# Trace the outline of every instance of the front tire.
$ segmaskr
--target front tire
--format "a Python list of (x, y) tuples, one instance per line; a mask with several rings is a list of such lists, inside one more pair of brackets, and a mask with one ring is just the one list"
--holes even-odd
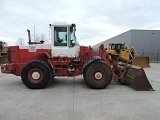
[(21, 75), (22, 80), (25, 85), (26, 86), (31, 89), (42, 89), (46, 87), (51, 80), (52, 79), (52, 75), (51, 72), (52, 74), (50, 67), (44, 62), (39, 60), (36, 60), (32, 61), (26, 64), (26, 65), (23, 69)]
[(88, 86), (94, 89), (102, 89), (108, 86), (110, 83), (112, 79), (112, 72), (109, 66), (103, 62), (101, 61), (96, 61), (92, 63), (88, 66), (85, 77), (86, 79), (86, 83), (87, 81)]

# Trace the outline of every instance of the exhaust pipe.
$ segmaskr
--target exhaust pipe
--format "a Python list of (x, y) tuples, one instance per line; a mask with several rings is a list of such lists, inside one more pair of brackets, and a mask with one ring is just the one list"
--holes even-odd
[(32, 44), (31, 39), (30, 32), (31, 31), (27, 29), (29, 41), (28, 43), (29, 45)]

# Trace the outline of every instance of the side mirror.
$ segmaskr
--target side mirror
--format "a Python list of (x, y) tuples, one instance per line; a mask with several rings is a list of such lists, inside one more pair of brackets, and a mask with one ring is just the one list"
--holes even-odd
[(76, 43), (74, 40), (70, 40), (70, 47), (74, 47)]

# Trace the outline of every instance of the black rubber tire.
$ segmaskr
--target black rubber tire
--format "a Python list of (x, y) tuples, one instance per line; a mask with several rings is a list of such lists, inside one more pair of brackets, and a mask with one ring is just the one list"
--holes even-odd
[(86, 82), (86, 71), (87, 73), (88, 66), (86, 66), (83, 73), (83, 77)]
[(52, 77), (52, 81), (53, 80), (55, 76), (53, 72), (53, 70), (51, 66), (49, 66), (50, 68), (51, 73)]
[[(89, 65), (85, 73), (86, 74), (85, 76), (86, 82), (90, 88), (97, 89), (103, 89), (107, 87), (110, 83), (112, 79), (112, 72), (109, 66), (103, 62), (101, 61), (96, 61), (90, 64)], [(98, 78), (98, 77), (97, 76), (98, 76), (102, 76)], [(96, 77), (96, 73), (97, 75)]]
[[(22, 80), (25, 85), (26, 86), (31, 89), (42, 89), (46, 87), (48, 85), (52, 79), (52, 72), (49, 66), (49, 64), (48, 66), (45, 62), (38, 60), (34, 60), (30, 62), (26, 64), (26, 65), (23, 69), (21, 75)], [(37, 79), (35, 78), (34, 80), (33, 76), (33, 73), (38, 73), (39, 77)]]

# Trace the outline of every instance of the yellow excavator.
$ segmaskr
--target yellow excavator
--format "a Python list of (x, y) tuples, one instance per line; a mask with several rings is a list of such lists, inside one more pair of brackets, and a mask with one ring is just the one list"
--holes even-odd
[(6, 63), (7, 61), (7, 43), (3, 41), (0, 41), (0, 64)]
[(131, 47), (131, 48), (125, 46), (125, 43), (111, 43), (110, 42), (109, 47), (110, 48), (106, 49), (107, 52), (113, 60), (117, 62), (121, 61), (134, 65), (139, 66), (144, 68), (146, 67), (150, 67), (149, 64), (149, 57), (145, 56), (138, 56), (138, 55), (135, 49), (133, 48), (135, 47)]

